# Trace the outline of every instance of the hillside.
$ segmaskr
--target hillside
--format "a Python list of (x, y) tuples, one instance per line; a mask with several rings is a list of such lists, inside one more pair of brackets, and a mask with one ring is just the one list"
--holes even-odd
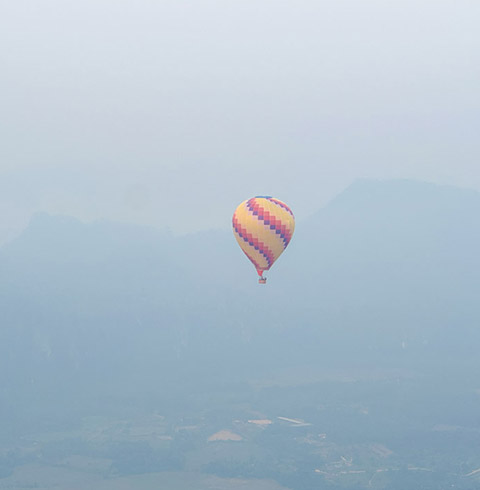
[[(137, 361), (137, 376), (175, 364), (174, 372), (195, 373), (216, 371), (217, 363), (228, 363), (230, 368), (221, 375), (243, 378), (245, 370), (308, 362), (344, 363), (365, 358), (385, 361), (433, 357), (447, 352), (460, 358), (474, 354), (473, 341), (479, 340), (476, 327), (480, 312), (476, 294), (480, 285), (480, 226), (479, 222), (480, 194), (471, 191), (407, 181), (375, 182), (359, 181), (305, 222), (299, 219), (294, 241), (272, 270), (266, 288), (257, 286), (253, 268), (237, 247), (229, 232), (206, 232), (180, 237), (148, 228), (104, 222), (85, 224), (71, 218), (37, 214), (23, 234), (0, 250), (0, 299), (3, 315), (2, 372), (16, 372), (4, 382), (28, 387), (31, 379), (42, 378), (47, 383), (63, 379), (68, 385), (73, 375), (90, 385), (95, 378), (103, 389), (102, 375), (124, 382), (129, 378), (124, 366)], [(13, 345), (16, 358), (10, 360)]]
[[(15, 375), (24, 382), (36, 376), (50, 381), (57, 376), (70, 378), (72, 373), (91, 382), (89, 370), (124, 379), (124, 366), (137, 359), (137, 373), (178, 362), (178, 371), (188, 372), (199, 362), (202, 369), (215, 370), (218, 363), (227, 362), (232, 369), (229, 375), (242, 378), (245, 369), (317, 361), (319, 351), (328, 364), (366, 357), (388, 360), (393, 356), (435, 356), (448, 351), (461, 358), (474, 354), (473, 341), (479, 340), (476, 331), (480, 310), (477, 295), (480, 279), (480, 224), (477, 219), (480, 208), (480, 194), (471, 191), (408, 181), (358, 181), (307, 221), (299, 219), (294, 240), (270, 273), (267, 288), (257, 286), (254, 271), (228, 232), (206, 232), (180, 237), (148, 228), (104, 222), (85, 224), (71, 218), (37, 214), (23, 234), (0, 250), (0, 299), (3, 315), (2, 372), (11, 372), (15, 362)], [(14, 345), (16, 360), (8, 359)]]

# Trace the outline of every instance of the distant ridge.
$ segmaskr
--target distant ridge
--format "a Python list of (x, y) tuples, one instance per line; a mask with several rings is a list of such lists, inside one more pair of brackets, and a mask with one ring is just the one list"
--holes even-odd
[[(404, 362), (410, 364), (448, 355), (460, 361), (477, 357), (476, 346), (480, 341), (480, 253), (480, 196), (478, 192), (409, 181), (360, 181), (351, 186), (309, 220), (299, 220), (294, 240), (270, 272), (268, 286), (259, 290), (253, 267), (239, 250), (230, 231), (203, 232), (180, 237), (150, 228), (106, 222), (84, 223), (70, 217), (37, 215), (21, 235), (0, 249), (0, 310), (3, 316), (0, 362), (0, 381), (14, 400), (18, 393), (47, 393), (60, 389), (69, 391), (72, 378), (87, 385), (89, 379), (97, 380), (87, 387), (92, 396), (108, 382), (111, 392), (146, 389), (154, 381), (177, 387), (191, 377), (198, 385), (222, 378), (243, 380), (247, 373), (306, 365), (344, 365), (366, 362), (385, 367)], [(13, 345), (17, 356), (9, 355)]]
[[(368, 209), (381, 203), (386, 207), (392, 208), (399, 207), (406, 209), (419, 208), (430, 208), (436, 205), (442, 205), (441, 209), (445, 209), (449, 205), (459, 206), (466, 205), (480, 206), (480, 192), (471, 189), (406, 179), (379, 180), (363, 179), (358, 179), (329, 202), (324, 208), (334, 209), (363, 208)], [(317, 215), (323, 210), (320, 210)]]

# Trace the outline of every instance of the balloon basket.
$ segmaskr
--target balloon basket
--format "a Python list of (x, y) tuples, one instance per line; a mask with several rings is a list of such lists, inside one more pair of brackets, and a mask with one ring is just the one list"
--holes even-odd
[(260, 283), (258, 284), (266, 284), (267, 279), (263, 277), (260, 277), (258, 282)]

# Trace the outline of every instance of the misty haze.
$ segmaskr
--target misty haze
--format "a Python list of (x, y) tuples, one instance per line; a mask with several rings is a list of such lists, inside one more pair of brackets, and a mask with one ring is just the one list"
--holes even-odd
[[(472, 490), (480, 488), (480, 144), (480, 3), (466, 0), (318, 1), (122, 0), (67, 2), (59, 0), (15, 0), (0, 7), (0, 490), (317, 490)], [(261, 215), (267, 231), (279, 241), (275, 246), (253, 234), (242, 221), (232, 234), (232, 215), (239, 204), (255, 196), (272, 196), (287, 204), (296, 216), (288, 221)], [(273, 261), (289, 245), (269, 270), (257, 260)], [(253, 267), (238, 245), (252, 252)], [(261, 285), (255, 268), (269, 280)]]

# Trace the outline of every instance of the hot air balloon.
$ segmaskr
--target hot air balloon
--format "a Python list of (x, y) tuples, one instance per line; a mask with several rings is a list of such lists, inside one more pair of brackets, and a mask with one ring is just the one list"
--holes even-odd
[(294, 216), (290, 208), (283, 202), (270, 196), (256, 196), (241, 203), (235, 210), (232, 221), (234, 236), (243, 251), (255, 267), (259, 276), (259, 283), (264, 284), (267, 282), (262, 272), (269, 270), (288, 245), (292, 237), (295, 226)]

